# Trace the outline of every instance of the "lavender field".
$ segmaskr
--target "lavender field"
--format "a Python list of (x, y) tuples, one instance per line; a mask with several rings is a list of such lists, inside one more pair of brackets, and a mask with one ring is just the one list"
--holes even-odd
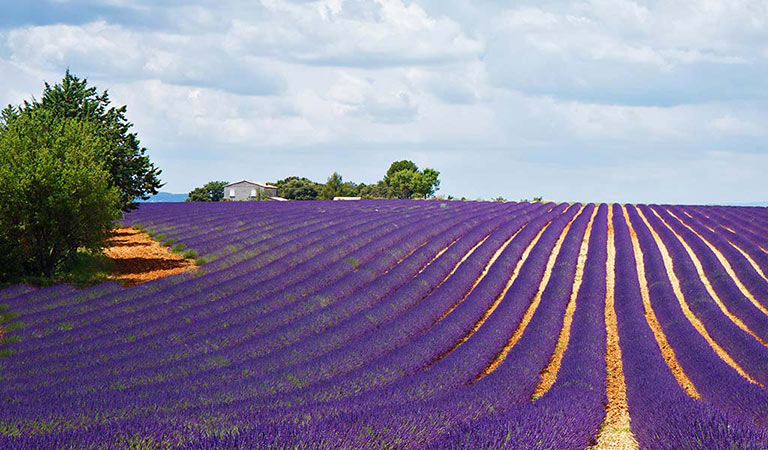
[(19, 285), (0, 291), (0, 326), (4, 331), (0, 352), (0, 448), (379, 449), (573, 449), (596, 448), (701, 449), (766, 449), (768, 440), (768, 208), (371, 200), (354, 202), (246, 202), (145, 204), (127, 216), (123, 224), (141, 227), (186, 245), (207, 261), (198, 270), (125, 288), (111, 282), (80, 290), (65, 285), (39, 289)]

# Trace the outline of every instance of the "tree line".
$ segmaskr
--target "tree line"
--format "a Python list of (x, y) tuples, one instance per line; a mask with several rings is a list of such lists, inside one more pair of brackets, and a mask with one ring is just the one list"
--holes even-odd
[[(420, 170), (414, 162), (408, 160), (394, 161), (381, 180), (373, 184), (357, 183), (343, 180), (342, 176), (336, 171), (323, 183), (318, 183), (305, 177), (291, 176), (277, 181), (271, 184), (277, 187), (277, 196), (283, 198), (291, 200), (330, 200), (336, 197), (358, 197), (366, 199), (422, 199), (432, 197), (440, 186), (439, 171), (431, 168)], [(186, 201), (224, 201), (224, 187), (229, 183), (225, 181), (212, 181), (191, 191)]]

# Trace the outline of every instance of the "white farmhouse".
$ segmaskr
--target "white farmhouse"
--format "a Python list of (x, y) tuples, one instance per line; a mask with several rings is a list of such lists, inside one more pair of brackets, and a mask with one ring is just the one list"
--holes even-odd
[(277, 187), (263, 182), (244, 180), (235, 182), (224, 185), (224, 198), (230, 200), (236, 201), (239, 200), (249, 200), (262, 199), (266, 197), (277, 197)]

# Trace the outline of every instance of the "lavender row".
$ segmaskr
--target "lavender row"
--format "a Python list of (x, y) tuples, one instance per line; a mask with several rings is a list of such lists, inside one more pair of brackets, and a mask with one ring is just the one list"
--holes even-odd
[[(632, 430), (642, 448), (725, 448), (733, 443), (739, 448), (759, 448), (765, 444), (767, 436), (750, 423), (737, 420), (709, 404), (691, 399), (677, 382), (663, 358), (654, 336), (644, 316), (645, 312), (641, 296), (634, 252), (628, 226), (619, 207), (614, 207), (614, 225), (616, 240), (616, 287), (616, 311)], [(660, 254), (648, 231), (630, 207), (631, 222), (641, 242), (652, 305), (666, 335), (686, 373), (691, 376), (691, 349), (675, 346), (681, 341), (680, 337), (695, 338), (695, 330), (684, 327), (680, 317), (672, 322), (667, 310), (673, 310), (676, 303), (668, 280), (665, 276)], [(700, 392), (703, 377), (692, 377)], [(712, 350), (699, 345), (699, 349), (714, 357)], [(670, 334), (670, 326), (676, 333)]]
[[(252, 340), (254, 336), (263, 335), (282, 324), (295, 320), (302, 316), (333, 304), (332, 300), (342, 299), (354, 293), (379, 276), (383, 276), (406, 250), (427, 240), (437, 242), (441, 239), (433, 239), (452, 225), (459, 231), (458, 223), (467, 226), (467, 220), (442, 221), (430, 227), (428, 222), (423, 223), (428, 233), (412, 233), (408, 226), (397, 233), (410, 238), (396, 246), (392, 240), (378, 240), (375, 244), (379, 247), (392, 248), (387, 252), (380, 252), (381, 248), (375, 251), (379, 258), (371, 263), (363, 265), (343, 278), (330, 285), (307, 301), (297, 301), (262, 317), (254, 316), (253, 305), (234, 309), (218, 315), (216, 321), (207, 326), (199, 326), (191, 333), (181, 326), (166, 330), (163, 334), (164, 341), (157, 344), (143, 342), (145, 348), (159, 347), (156, 351), (141, 354), (142, 360), (152, 363), (166, 359), (174, 365), (173, 370), (190, 375), (205, 359), (220, 353), (226, 348), (229, 362), (235, 362), (232, 353), (232, 348), (245, 338), (249, 351), (253, 351)], [(206, 352), (190, 360), (189, 346), (195, 346), (196, 342), (208, 337), (212, 333), (216, 342), (226, 342), (226, 346), (221, 346), (214, 352)], [(111, 358), (109, 364), (102, 364), (97, 373), (89, 369), (89, 376), (93, 380), (99, 372), (113, 373), (117, 368), (128, 375), (140, 367), (136, 365), (123, 366), (116, 364), (114, 353), (107, 353)], [(308, 278), (307, 289), (321, 286), (316, 276)], [(186, 350), (184, 364), (174, 354), (174, 350)], [(185, 312), (186, 317), (190, 317), (196, 322), (203, 322), (203, 318)], [(346, 272), (351, 264), (347, 262), (343, 261), (337, 264)], [(167, 377), (167, 372), (153, 373), (141, 376), (152, 379), (160, 373)], [(183, 332), (184, 342), (173, 346)], [(367, 259), (357, 255), (357, 260), (363, 263)], [(277, 298), (281, 298), (286, 291), (281, 291)], [(263, 301), (258, 304), (263, 308), (267, 302)], [(122, 380), (112, 377), (114, 383)], [(221, 323), (226, 324), (226, 328), (221, 329)], [(484, 220), (476, 217), (473, 221)], [(432, 249), (435, 253), (440, 249)], [(124, 360), (126, 355), (120, 355)]]
[(690, 227), (717, 250), (726, 259), (738, 278), (759, 303), (764, 307), (768, 307), (768, 281), (759, 274), (745, 256), (721, 235), (712, 231), (697, 220), (683, 215), (677, 208), (669, 208), (682, 222)]
[[(692, 250), (701, 264), (705, 275), (714, 291), (729, 312), (740, 319), (751, 331), (764, 341), (768, 338), (768, 317), (751, 302), (740, 289), (713, 252), (700, 237), (684, 226), (667, 212), (660, 209), (656, 209), (659, 215), (674, 232), (680, 236)], [(764, 282), (759, 284), (767, 288)]]
[[(387, 308), (380, 308), (381, 312), (384, 313), (389, 313), (391, 309)], [(458, 254), (453, 256), (454, 259), (458, 259), (462, 253)], [(422, 283), (417, 283), (415, 287), (417, 288), (424, 287), (420, 284)], [(456, 246), (456, 250), (462, 251), (461, 250), (462, 246), (458, 245), (460, 246)], [(482, 234), (487, 234), (487, 231), (479, 230)], [(469, 249), (464, 246), (464, 252)], [(446, 254), (442, 256), (450, 256), (448, 252)], [(430, 284), (425, 283), (424, 285), (426, 286), (430, 286)], [(427, 274), (426, 270), (422, 275)], [(430, 269), (434, 268), (430, 265)], [(453, 265), (454, 264), (449, 265), (452, 267)], [(391, 305), (386, 305), (389, 306)]]
[(604, 308), (606, 287), (607, 205), (600, 205), (592, 226), (582, 283), (577, 295), (570, 333), (569, 344), (565, 351), (555, 382), (543, 396), (530, 403), (510, 408), (503, 413), (489, 414), (479, 419), (462, 422), (427, 445), (432, 448), (459, 449), (522, 449), (527, 448), (582, 449), (596, 443), (594, 439), (599, 429), (604, 415), (603, 406), (606, 400), (605, 387), (606, 372), (605, 365), (606, 338)]
[(749, 374), (764, 386), (768, 379), (768, 350), (752, 336), (737, 326), (731, 319), (727, 317), (707, 291), (690, 257), (674, 234), (646, 207), (640, 206), (641, 210), (650, 224), (656, 231), (673, 259), (673, 269), (680, 282), (680, 286), (683, 296), (691, 311), (703, 324), (707, 331), (718, 344)]
[[(673, 291), (671, 283), (667, 276), (661, 254), (650, 232), (638, 215), (634, 207), (627, 207), (630, 219), (644, 253), (645, 268), (651, 304), (666, 337), (674, 351), (682, 368), (704, 399), (726, 413), (743, 418), (745, 422), (757, 423), (765, 420), (768, 409), (768, 396), (762, 388), (747, 381), (717, 355), (713, 349), (685, 316)], [(643, 390), (650, 390), (656, 383), (652, 377)], [(639, 341), (633, 338), (632, 342)]]
[[(336, 245), (324, 252), (315, 247), (308, 247), (292, 258), (284, 256), (268, 264), (261, 270), (262, 274), (250, 272), (227, 283), (212, 284), (210, 289), (215, 291), (219, 296), (243, 291), (251, 286), (270, 281), (274, 281), (277, 276), (283, 274), (290, 269), (295, 273), (298, 267), (302, 268), (301, 274), (310, 274), (313, 268), (311, 264), (312, 258), (318, 258), (327, 265), (345, 256), (350, 251), (398, 228), (395, 224), (389, 223), (382, 224), (369, 216), (358, 221), (345, 224), (346, 233), (340, 233), (335, 229), (320, 237), (333, 236), (323, 242)], [(71, 316), (69, 320), (82, 323), (91, 328), (95, 333), (104, 334), (104, 323), (99, 323), (99, 327), (91, 325), (109, 318), (112, 323), (123, 324), (122, 317), (115, 316), (114, 307), (108, 306), (102, 310)], [(123, 309), (123, 316), (129, 316), (139, 311), (149, 312), (144, 316), (153, 317), (152, 312), (158, 311), (169, 312), (168, 303), (173, 297), (159, 295), (155, 292), (153, 296), (156, 304), (141, 301), (142, 310), (129, 305)], [(189, 293), (200, 298), (206, 293), (198, 284), (193, 282), (189, 289)], [(58, 333), (59, 342), (67, 340), (68, 336)], [(173, 308), (179, 311), (181, 304), (174, 301)], [(409, 221), (417, 222), (424, 217), (414, 217)], [(174, 285), (174, 293), (178, 297), (179, 289)], [(37, 342), (46, 342), (52, 339), (38, 339)]]
[(714, 233), (722, 237), (730, 243), (740, 249), (752, 259), (764, 274), (768, 272), (768, 254), (756, 244), (754, 240), (750, 240), (746, 236), (750, 233), (745, 230), (737, 230), (738, 233), (724, 227), (725, 222), (721, 219), (709, 219), (696, 211), (690, 213), (694, 219), (698, 221), (706, 227), (712, 229)]

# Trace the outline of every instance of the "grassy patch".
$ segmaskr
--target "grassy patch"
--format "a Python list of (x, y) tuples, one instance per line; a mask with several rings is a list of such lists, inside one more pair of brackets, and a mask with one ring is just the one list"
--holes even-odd
[(72, 262), (64, 269), (60, 275), (62, 281), (74, 284), (79, 287), (84, 287), (100, 283), (107, 280), (113, 268), (112, 260), (105, 255), (86, 252), (78, 252)]
[(7, 325), (3, 325), (3, 330), (7, 332), (15, 331), (21, 329), (23, 329), (25, 326), (24, 322), (19, 321), (17, 322), (13, 322)]
[(77, 252), (71, 260), (63, 267), (59, 269), (53, 278), (31, 275), (14, 277), (8, 280), (3, 280), (0, 284), (0, 289), (14, 285), (23, 283), (39, 287), (46, 287), (61, 283), (67, 283), (72, 284), (79, 288), (87, 287), (101, 283), (107, 280), (112, 270), (113, 264), (111, 260), (105, 255), (82, 250)]
[(197, 266), (201, 266), (209, 261), (206, 257), (200, 257), (195, 260), (195, 265)]
[(0, 339), (0, 345), (4, 345), (6, 344), (20, 342), (22, 337), (18, 336), (6, 336)]
[(356, 269), (358, 268), (360, 264), (359, 261), (354, 258), (350, 257), (348, 257), (344, 260), (349, 263)]
[(14, 312), (5, 312), (1, 314), (0, 315), (0, 323), (6, 322), (14, 319), (18, 317), (18, 314)]
[(183, 257), (187, 259), (193, 259), (198, 257), (198, 253), (197, 251), (192, 249), (189, 249), (183, 252)]
[(179, 253), (183, 252), (186, 248), (187, 247), (186, 244), (182, 243), (180, 243), (172, 247), (172, 251), (178, 253)]

